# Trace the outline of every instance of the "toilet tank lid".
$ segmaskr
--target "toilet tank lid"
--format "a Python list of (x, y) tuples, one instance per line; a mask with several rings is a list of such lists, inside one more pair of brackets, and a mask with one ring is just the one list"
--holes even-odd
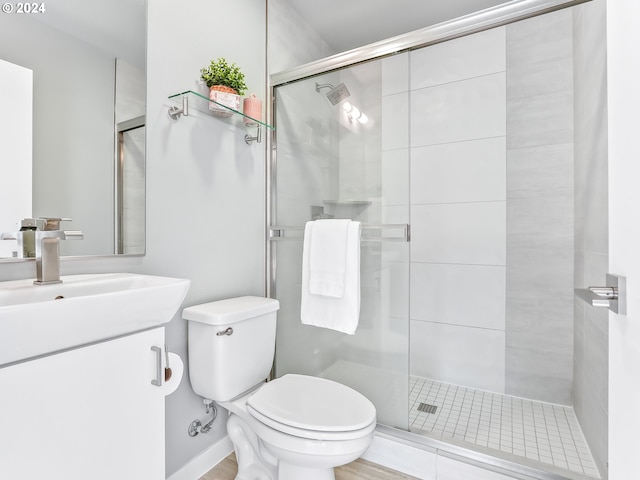
[(274, 299), (254, 296), (243, 296), (191, 306), (183, 310), (182, 317), (187, 320), (214, 325), (223, 325), (230, 324), (276, 311), (279, 309), (279, 301)]

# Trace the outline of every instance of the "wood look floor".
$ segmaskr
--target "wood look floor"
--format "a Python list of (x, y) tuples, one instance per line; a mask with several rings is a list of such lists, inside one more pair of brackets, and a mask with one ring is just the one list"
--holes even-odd
[[(336, 468), (335, 473), (336, 480), (419, 480), (414, 477), (406, 475), (365, 460), (360, 459), (349, 464)], [(199, 479), (202, 480), (234, 480), (237, 473), (237, 465), (235, 455), (233, 452), (215, 467)]]

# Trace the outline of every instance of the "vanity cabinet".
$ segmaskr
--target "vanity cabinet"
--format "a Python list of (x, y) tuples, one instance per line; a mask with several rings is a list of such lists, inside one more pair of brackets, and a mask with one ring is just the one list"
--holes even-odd
[(165, 399), (163, 388), (152, 384), (158, 372), (159, 353), (150, 347), (159, 347), (164, 355), (164, 327), (151, 330), (47, 356), (0, 369), (0, 478), (15, 480), (47, 479), (52, 480), (124, 480), (128, 479), (165, 480), (165, 427)]

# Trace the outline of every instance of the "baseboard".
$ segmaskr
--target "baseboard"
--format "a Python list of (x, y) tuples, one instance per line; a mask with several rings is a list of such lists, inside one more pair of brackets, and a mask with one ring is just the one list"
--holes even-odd
[(233, 450), (233, 444), (227, 435), (220, 440), (198, 455), (169, 477), (166, 480), (197, 480), (203, 475), (229, 455)]

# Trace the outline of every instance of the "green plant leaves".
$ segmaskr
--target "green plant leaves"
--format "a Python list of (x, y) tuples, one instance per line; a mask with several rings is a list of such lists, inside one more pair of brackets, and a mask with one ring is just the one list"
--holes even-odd
[(223, 57), (211, 61), (210, 66), (200, 69), (201, 77), (206, 83), (210, 87), (214, 85), (223, 85), (232, 88), (237, 91), (239, 95), (243, 95), (247, 89), (245, 81), (245, 77), (240, 68), (236, 63), (229, 64), (225, 58)]

